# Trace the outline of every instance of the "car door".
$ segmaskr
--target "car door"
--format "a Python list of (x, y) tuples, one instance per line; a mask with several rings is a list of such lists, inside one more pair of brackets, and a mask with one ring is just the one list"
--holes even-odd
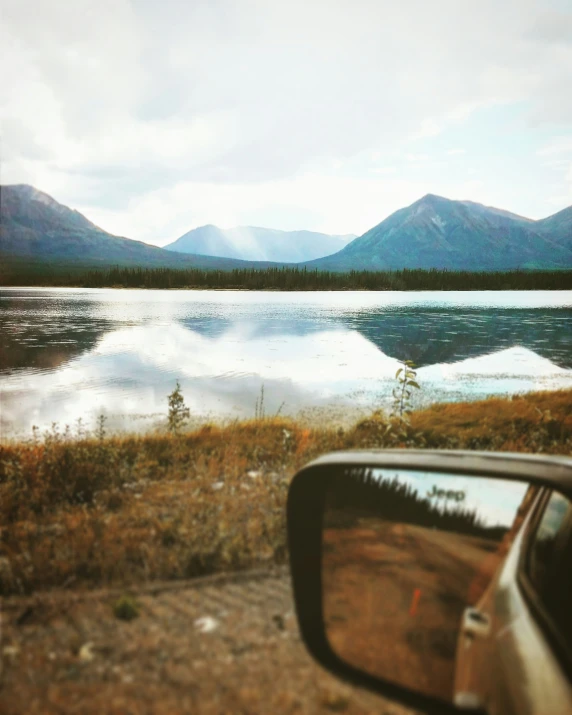
[(539, 506), (529, 517), (514, 543), (499, 577), (493, 599), (494, 622), (489, 665), (488, 689), (486, 708), (491, 715), (560, 713), (564, 715), (572, 712), (571, 657), (572, 635), (572, 504), (568, 499), (554, 490), (541, 495)]

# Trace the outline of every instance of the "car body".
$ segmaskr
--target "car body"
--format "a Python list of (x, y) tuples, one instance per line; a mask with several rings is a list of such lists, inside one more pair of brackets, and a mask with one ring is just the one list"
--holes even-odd
[[(538, 489), (535, 494), (527, 514), (515, 534), (505, 559), (487, 590), (476, 607), (466, 609), (460, 629), (457, 651), (454, 693), (455, 703), (462, 707), (481, 707), (491, 715), (509, 715), (523, 713), (572, 713), (572, 690), (570, 686), (572, 619), (572, 502), (551, 489)], [(535, 582), (533, 559), (535, 545), (550, 531), (559, 543), (553, 564), (544, 563), (543, 570), (553, 569), (551, 588), (562, 591), (562, 597), (547, 599), (556, 603), (556, 607), (548, 607)], [(555, 504), (564, 508), (554, 510)]]

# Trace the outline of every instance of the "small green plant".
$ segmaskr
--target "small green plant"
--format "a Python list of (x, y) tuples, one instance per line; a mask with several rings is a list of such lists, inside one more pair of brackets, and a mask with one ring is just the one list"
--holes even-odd
[(175, 389), (168, 397), (168, 404), (169, 408), (168, 419), (168, 428), (171, 433), (177, 434), (186, 421), (190, 416), (190, 410), (185, 404), (179, 381), (177, 380)]
[(408, 422), (411, 411), (411, 388), (420, 389), (420, 387), (416, 380), (417, 374), (414, 368), (414, 363), (410, 360), (404, 360), (401, 367), (397, 371), (395, 377), (399, 384), (393, 389), (393, 403), (392, 416), (397, 418), (402, 422)]
[(113, 612), (116, 618), (121, 620), (130, 621), (138, 617), (140, 612), (140, 607), (136, 600), (132, 596), (123, 595), (113, 605)]
[(106, 416), (102, 413), (97, 417), (96, 437), (99, 441), (103, 441), (106, 436), (106, 431), (105, 427), (106, 421)]
[(86, 436), (86, 431), (81, 417), (79, 417), (76, 421), (76, 437), (79, 441), (80, 440), (84, 439)]
[(257, 399), (255, 405), (255, 420), (262, 420), (265, 418), (264, 395), (264, 384), (261, 385), (260, 395)]

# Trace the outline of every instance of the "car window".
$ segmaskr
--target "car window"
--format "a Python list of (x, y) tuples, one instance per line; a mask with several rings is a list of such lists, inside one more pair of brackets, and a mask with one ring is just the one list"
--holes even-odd
[(572, 555), (572, 505), (570, 500), (557, 492), (553, 492), (547, 502), (531, 542), (527, 567), (527, 575), (536, 594), (550, 619), (569, 645), (572, 645), (572, 617), (570, 605), (572, 598), (572, 579), (570, 574)]

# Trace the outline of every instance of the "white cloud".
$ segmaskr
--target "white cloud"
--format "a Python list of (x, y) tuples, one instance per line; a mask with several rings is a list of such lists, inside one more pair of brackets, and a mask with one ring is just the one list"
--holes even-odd
[(425, 119), (421, 122), (421, 126), (418, 132), (415, 133), (412, 137), (413, 140), (436, 136), (442, 132), (443, 127), (434, 119), (428, 118), (430, 119)]
[[(370, 156), (375, 163), (395, 162), (389, 154), (411, 154), (411, 165), (424, 162), (425, 147), (412, 150), (409, 143), (430, 141), (460, 127), (480, 109), (522, 102), (538, 127), (572, 123), (572, 94), (569, 89), (572, 46), (565, 39), (569, 14), (547, 14), (543, 0), (483, 0), (474, 3), (374, 0), (290, 0), (199, 0), (189, 3), (166, 0), (4, 0), (1, 44), (3, 164), (2, 181), (31, 183), (65, 202), (110, 219), (125, 235), (154, 237), (160, 229), (157, 195), (185, 196), (179, 205), (169, 202), (170, 210), (182, 215), (207, 215), (218, 223), (263, 209), (267, 217), (289, 205), (298, 216), (308, 216), (308, 205), (293, 189), (287, 201), (270, 190), (283, 184), (308, 186), (303, 178), (322, 164), (342, 173), (355, 156)], [(344, 210), (356, 226), (363, 222), (362, 200)], [(157, 212), (147, 214), (147, 230), (132, 209), (139, 205), (154, 206)], [(317, 223), (330, 223), (332, 206), (311, 212)], [(411, 194), (418, 185), (414, 179), (392, 195)], [(435, 166), (435, 184), (447, 186), (447, 177)], [(248, 204), (233, 208), (239, 185)], [(177, 186), (201, 187), (191, 198)], [(378, 189), (375, 183), (365, 193), (372, 196)], [(267, 197), (264, 207), (256, 197), (260, 193)], [(309, 193), (321, 193), (321, 183)], [(362, 174), (372, 176), (369, 165)]]
[(241, 225), (268, 225), (269, 221), (259, 221), (260, 217), (272, 212), (283, 217), (280, 228), (291, 230), (304, 228), (329, 233), (363, 233), (380, 222), (398, 208), (407, 206), (429, 192), (459, 200), (471, 199), (486, 205), (497, 205), (495, 189), (479, 178), (471, 176), (464, 180), (454, 178), (435, 180), (430, 170), (428, 177), (403, 179), (399, 176), (352, 177), (327, 173), (309, 172), (293, 177), (269, 182), (224, 184), (197, 182), (182, 182), (167, 188), (144, 194), (131, 200), (127, 210), (103, 210), (87, 206), (77, 207), (98, 225), (111, 232), (163, 245), (171, 242), (187, 231), (197, 226), (213, 223), (225, 228)]
[(537, 155), (542, 156), (550, 156), (568, 154), (572, 153), (572, 135), (568, 136), (560, 136), (554, 138), (540, 149), (537, 151)]
[(454, 149), (449, 149), (447, 152), (448, 155), (462, 155), (466, 154), (466, 149), (460, 148), (452, 148)]
[(330, 233), (361, 233), (378, 223), (398, 206), (412, 203), (431, 188), (428, 183), (383, 177), (373, 179), (342, 176), (330, 173), (309, 172), (294, 177), (259, 183), (226, 183), (184, 182), (131, 199), (127, 212), (102, 210), (91, 207), (78, 207), (97, 224), (112, 232), (125, 235), (130, 225), (136, 229), (129, 235), (144, 240), (152, 240), (163, 246), (195, 226), (213, 223), (225, 227), (240, 225), (256, 225), (258, 216), (269, 206), (293, 206), (306, 215), (305, 226), (297, 223), (294, 211), (292, 218), (284, 221), (283, 227), (287, 229), (307, 228)]
[(372, 168), (371, 170), (373, 173), (385, 175), (389, 174), (393, 174), (397, 171), (396, 167), (392, 166), (383, 166), (385, 167), (380, 167)]
[(551, 160), (541, 162), (543, 166), (549, 167), (553, 169), (561, 169), (566, 168), (569, 164), (569, 159), (553, 159)]
[(557, 195), (553, 196), (549, 196), (545, 201), (546, 205), (551, 207), (550, 212), (555, 212), (568, 202), (570, 201), (571, 195)]

